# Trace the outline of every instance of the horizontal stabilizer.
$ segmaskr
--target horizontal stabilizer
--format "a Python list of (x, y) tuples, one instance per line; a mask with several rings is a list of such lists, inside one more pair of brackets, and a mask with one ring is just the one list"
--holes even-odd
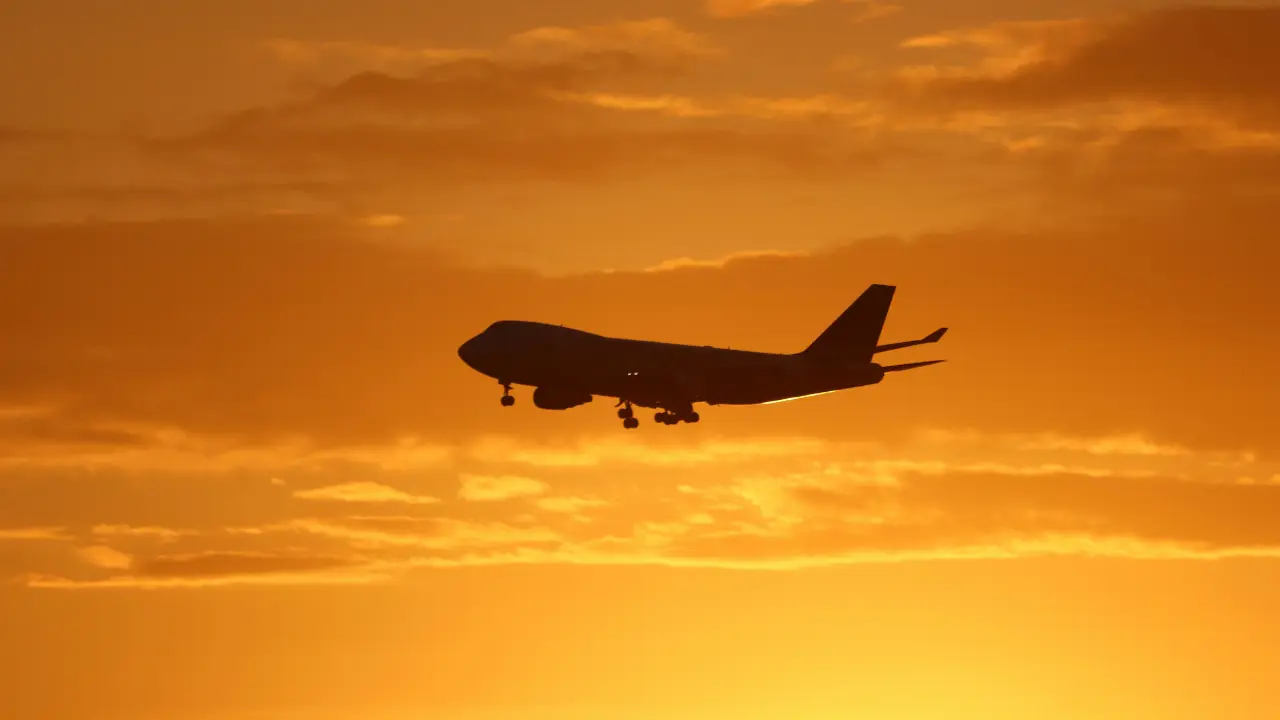
[(883, 367), (884, 373), (904, 371), (937, 364), (945, 362), (944, 360), (933, 360), (927, 361), (888, 366)]
[(930, 334), (923, 339), (880, 345), (875, 348), (874, 353), (879, 353), (909, 347), (932, 343), (940, 341), (946, 333), (949, 328), (943, 327)]

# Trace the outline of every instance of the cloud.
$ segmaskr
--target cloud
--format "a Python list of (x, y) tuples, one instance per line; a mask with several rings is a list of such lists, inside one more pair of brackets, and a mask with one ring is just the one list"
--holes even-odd
[[(277, 205), (295, 213), (155, 221), (0, 226), (0, 325), (13, 352), (0, 354), (0, 535), (5, 562), (42, 587), (198, 587), (227, 584), (379, 582), (416, 567), (544, 562), (782, 567), (886, 560), (1072, 554), (1190, 558), (1276, 555), (1275, 513), (1279, 344), (1267, 331), (1280, 300), (1276, 283), (1280, 139), (1258, 77), (1222, 75), (1244, 59), (1267, 65), (1266, 49), (1231, 52), (1238, 12), (1167, 11), (1102, 22), (1018, 23), (918, 37), (906, 42), (912, 54), (977, 52), (973, 64), (919, 69), (897, 96), (707, 97), (680, 89), (703, 40), (671, 24), (538, 29), (494, 52), (390, 56), (375, 71), (323, 84), (302, 101), (252, 108), (191, 137), (133, 145), (123, 179), (49, 161), (83, 151), (80, 139), (0, 133), (5, 158), (52, 152), (5, 168), (0, 204), (178, 205)], [(824, 251), (681, 255), (636, 271), (563, 275), (465, 265), (424, 247), (419, 215), (381, 194), (386, 187), (619, 177), (710, 162), (829, 177), (867, 169), (880, 157), (864, 134), (931, 131), (978, 142), (974, 163), (1035, 181), (1057, 211), (1019, 230), (985, 225), (912, 237), (856, 237)], [(539, 319), (613, 335), (789, 353), (803, 348), (871, 281), (900, 286), (885, 338), (916, 338), (943, 323), (954, 328), (943, 344), (904, 352), (902, 362), (946, 356), (950, 363), (851, 392), (768, 408), (707, 407), (700, 425), (621, 432), (609, 402), (553, 414), (532, 409), (524, 387), (514, 408), (498, 407), (495, 383), (460, 364), (457, 345), (499, 317)], [(1189, 16), (1204, 20), (1210, 52), (1164, 53), (1171, 70), (1154, 66), (1156, 40), (1187, 47)], [(461, 479), (460, 502), (436, 502), (415, 492), (424, 471)], [(296, 212), (294, 192), (343, 207), (340, 216)], [(380, 516), (364, 502), (392, 502), (403, 516)], [(115, 166), (117, 147), (93, 160)]]
[(497, 47), (479, 50), (399, 48), (364, 43), (278, 39), (267, 43), (270, 53), (307, 77), (301, 98), (241, 109), (184, 134), (13, 134), (0, 147), (0, 221), (32, 223), (222, 216), (271, 212), (335, 212), (378, 227), (417, 225), (418, 233), (456, 233), (456, 196), (493, 183), (555, 181), (598, 182), (721, 168), (784, 177), (835, 178), (874, 173), (887, 158), (883, 141), (867, 133), (853, 135), (811, 125), (814, 118), (853, 118), (858, 104), (829, 97), (805, 99), (747, 97), (720, 101), (701, 97), (699, 73), (719, 51), (705, 38), (661, 17), (594, 26), (537, 28), (516, 34)]
[(906, 49), (933, 49), (950, 48), (973, 49), (982, 53), (981, 73), (992, 75), (1007, 74), (1029, 65), (1058, 60), (1097, 39), (1105, 30), (1105, 24), (1095, 19), (1076, 18), (1061, 20), (1018, 21), (999, 22), (984, 26), (963, 28), (910, 37), (899, 44)]
[(100, 524), (92, 527), (90, 532), (94, 535), (113, 537), (137, 537), (154, 538), (167, 542), (175, 541), (181, 537), (193, 535), (196, 531), (161, 527), (142, 527), (123, 525)]
[(133, 566), (133, 558), (123, 552), (107, 546), (98, 545), (81, 548), (77, 553), (87, 562), (98, 567), (110, 569), (127, 570)]
[(367, 225), (371, 227), (396, 227), (403, 224), (406, 220), (403, 216), (395, 214), (376, 214), (365, 217), (363, 221)]
[(523, 31), (511, 36), (510, 43), (517, 48), (549, 48), (576, 53), (621, 50), (639, 55), (656, 54), (675, 56), (699, 56), (716, 55), (723, 52), (703, 36), (680, 27), (671, 20), (664, 18), (650, 18), (641, 20), (625, 21), (616, 23), (576, 27), (545, 26)]
[(371, 482), (351, 482), (337, 485), (294, 491), (293, 496), (300, 499), (344, 502), (353, 503), (386, 503), (431, 504), (439, 502), (436, 498), (408, 493), (382, 484)]
[(1090, 536), (1104, 540), (1114, 538), (1212, 551), (1269, 548), (1274, 552), (1280, 537), (1265, 519), (1280, 500), (1280, 492), (1271, 486), (1185, 482), (1161, 478), (1102, 478), (1074, 475), (1045, 476), (1033, 482), (1011, 474), (944, 476), (904, 474), (900, 488), (858, 487), (845, 490), (816, 487), (794, 488), (795, 497), (804, 505), (821, 510), (837, 510), (837, 518), (864, 526), (860, 531), (832, 535), (832, 542), (866, 544), (877, 549), (919, 549), (921, 544), (949, 546), (996, 544), (1005, 539), (1028, 537)]
[[(926, 84), (926, 92), (938, 102), (1021, 109), (1054, 107), (1116, 101), (1135, 101), (1199, 106), (1232, 113), (1244, 121), (1273, 127), (1280, 117), (1272, 79), (1280, 69), (1280, 52), (1269, 39), (1280, 33), (1280, 8), (1265, 6), (1167, 8), (1135, 14), (1110, 23), (1038, 25), (1039, 30), (1050, 28), (1066, 39), (1055, 44), (1031, 44), (1038, 49), (1026, 62), (1015, 63), (1002, 74), (972, 77), (941, 77)], [(908, 42), (913, 47), (937, 46), (964, 42), (999, 48), (1010, 46), (1009, 26), (997, 26), (986, 30), (937, 35)]]
[(624, 523), (597, 518), (557, 544), (518, 544), (459, 554), (410, 555), (407, 565), (439, 567), (504, 564), (628, 564), (781, 569), (926, 559), (993, 559), (1042, 556), (1095, 556), (1133, 558), (1197, 559), (1280, 556), (1280, 537), (1270, 521), (1280, 496), (1276, 485), (1190, 482), (1158, 477), (1100, 478), (1061, 473), (1031, 476), (990, 472), (926, 474), (904, 471), (891, 482), (869, 482), (845, 473), (772, 477), (720, 487), (703, 501), (720, 498), (714, 510), (693, 511), (685, 508)]
[(0, 528), (0, 541), (61, 541), (70, 539), (64, 528), (42, 527), (12, 527), (10, 528)]
[(1187, 454), (1187, 450), (1183, 448), (1153, 443), (1146, 439), (1135, 435), (1093, 439), (1083, 438), (1069, 438), (1050, 435), (1043, 435), (1022, 440), (1022, 446), (1027, 449), (1059, 449), (1078, 450), (1097, 455), (1130, 454), (1135, 455), (1164, 455), (1178, 456)]
[(730, 263), (748, 261), (761, 258), (773, 258), (804, 257), (807, 253), (797, 252), (757, 251), (741, 251), (722, 258), (710, 260), (699, 260), (687, 257), (670, 259), (646, 269), (646, 272), (663, 272), (686, 269), (697, 268), (719, 269)]
[(289, 574), (322, 571), (349, 567), (355, 564), (350, 559), (324, 556), (289, 556), (249, 553), (204, 553), (184, 556), (165, 556), (146, 561), (139, 565), (139, 574), (146, 577), (163, 578), (254, 575), (261, 574)]
[(293, 572), (154, 577), (125, 575), (101, 579), (87, 579), (81, 580), (49, 575), (34, 574), (26, 577), (25, 584), (29, 588), (63, 590), (138, 589), (149, 590), (206, 588), (251, 585), (285, 586), (304, 585), (361, 585), (387, 581), (394, 577), (385, 570), (354, 569), (322, 572)]
[(877, 0), (841, 0), (844, 2), (855, 6), (857, 10), (853, 17), (853, 22), (868, 22), (896, 15), (905, 9), (903, 5)]
[(191, 577), (150, 577), (120, 576), (95, 580), (79, 580), (50, 575), (32, 574), (25, 579), (25, 587), (39, 589), (70, 590), (133, 589), (149, 590), (207, 588), (251, 585), (292, 586), (362, 585), (388, 581), (394, 576), (384, 571), (368, 571), (358, 570), (348, 572), (264, 574)]
[(543, 511), (558, 513), (576, 514), (588, 509), (606, 507), (608, 502), (597, 498), (575, 497), (543, 497), (535, 500), (534, 504)]
[(207, 216), (280, 209), (317, 209), (342, 199), (360, 209), (362, 189), (354, 183), (335, 178), (267, 172), (247, 173), (230, 163), (192, 167), (173, 163), (149, 150), (149, 146), (130, 133), (66, 133), (24, 134), (8, 143), (0, 143), (0, 222), (31, 224), (109, 219), (148, 220), (161, 216)]
[(754, 14), (770, 9), (810, 5), (817, 0), (707, 0), (707, 12), (713, 16), (720, 17), (737, 17)]
[(143, 559), (132, 558), (110, 548), (96, 547), (81, 549), (80, 554), (85, 560), (102, 569), (131, 571), (125, 574), (91, 578), (54, 575), (46, 573), (28, 573), (24, 580), (25, 586), (34, 588), (75, 590), (108, 589), (164, 589), (217, 587), (243, 585), (299, 585), (362, 584), (384, 580), (390, 577), (386, 571), (358, 558), (293, 552), (287, 553), (208, 551)]
[(514, 525), (504, 522), (476, 522), (451, 518), (391, 518), (366, 517), (325, 520), (305, 518), (263, 527), (239, 530), (254, 535), (285, 533), (298, 533), (344, 541), (359, 549), (427, 549), (445, 553), (468, 553), (509, 546), (558, 545), (564, 538), (547, 527)]
[(154, 159), (189, 167), (225, 168), (229, 161), (247, 175), (275, 174), (306, 167), (310, 171), (298, 179), (314, 180), (319, 173), (341, 183), (385, 189), (392, 180), (418, 187), (476, 182), (554, 179), (581, 180), (614, 177), (619, 172), (669, 171), (673, 167), (736, 163), (766, 171), (823, 176), (864, 172), (877, 164), (880, 150), (871, 142), (795, 127), (745, 126), (733, 123), (636, 124), (633, 102), (609, 102), (609, 98), (626, 98), (646, 83), (675, 78), (684, 69), (624, 51), (590, 51), (551, 60), (466, 59), (434, 64), (412, 78), (366, 71), (319, 90), (304, 101), (242, 111), (193, 136), (147, 142), (146, 146)]
[(314, 71), (326, 67), (349, 69), (353, 66), (389, 72), (411, 72), (440, 62), (484, 58), (491, 54), (483, 50), (463, 48), (412, 48), (357, 41), (307, 41), (291, 38), (272, 38), (262, 43), (263, 49), (276, 61), (294, 70)]
[(518, 476), (488, 476), (465, 474), (458, 477), (461, 484), (457, 496), (463, 500), (475, 502), (498, 501), (541, 495), (550, 488), (546, 483), (535, 479)]
[(488, 60), (503, 62), (556, 59), (572, 54), (620, 52), (667, 62), (721, 54), (720, 50), (704, 36), (681, 27), (669, 18), (649, 18), (583, 26), (543, 26), (513, 33), (495, 47), (483, 48), (408, 47), (382, 43), (336, 40), (305, 40), (294, 38), (273, 38), (262, 43), (264, 50), (277, 62), (293, 70), (315, 75), (366, 70), (392, 74), (412, 74), (443, 64), (461, 61)]
[[(673, 464), (656, 473), (639, 464), (544, 469), (545, 480), (463, 478), (463, 493), (476, 502), (440, 503), (429, 516), (360, 514), (329, 504), (278, 504), (267, 522), (241, 526), (243, 498), (224, 479), (210, 478), (208, 485), (235, 498), (215, 511), (202, 531), (167, 540), (172, 551), (156, 558), (146, 543), (121, 551), (114, 543), (167, 537), (167, 533), (60, 531), (62, 539), (83, 541), (72, 566), (62, 554), (8, 553), (9, 565), (32, 586), (72, 588), (183, 588), (262, 583), (323, 584), (389, 581), (417, 568), (526, 564), (630, 564), (777, 569), (920, 559), (1006, 558), (1045, 555), (1101, 555), (1119, 557), (1206, 558), (1278, 555), (1280, 539), (1268, 521), (1280, 500), (1276, 461), (1161, 446), (1139, 437), (1072, 437), (929, 430), (895, 442), (826, 445), (820, 454), (762, 456), (749, 463)], [(154, 508), (172, 481), (132, 482), (128, 505)], [(673, 441), (687, 448), (681, 455), (698, 455), (696, 439)], [(86, 535), (112, 538), (112, 547), (84, 541)], [(99, 512), (116, 511), (95, 499)], [(482, 501), (521, 498), (519, 503)]]
[[(707, 0), (706, 5), (707, 12), (714, 17), (726, 18), (741, 17), (769, 11), (806, 6), (816, 3), (820, 0)], [(842, 0), (843, 4), (856, 7), (853, 22), (866, 22), (890, 16), (903, 10), (903, 6), (878, 0)]]
[(322, 88), (307, 100), (278, 108), (246, 111), (233, 116), (221, 127), (222, 132), (253, 127), (254, 123), (269, 119), (321, 122), (320, 112), (337, 113), (356, 110), (466, 112), (496, 116), (518, 107), (530, 111), (553, 106), (547, 94), (602, 82), (670, 76), (671, 69), (640, 55), (620, 50), (585, 51), (559, 58), (544, 60), (524, 60), (477, 58), (450, 60), (432, 65), (415, 76), (403, 77), (373, 71), (358, 73), (330, 87)]
[(470, 449), (470, 456), (488, 463), (512, 463), (543, 467), (592, 467), (607, 463), (632, 463), (655, 466), (682, 466), (757, 461), (768, 457), (813, 456), (824, 451), (824, 442), (810, 438), (784, 438), (717, 439), (695, 444), (666, 445), (607, 438), (595, 438), (580, 441), (576, 444), (541, 445), (508, 438), (488, 437), (477, 442)]
[(0, 423), (0, 469), (7, 468), (107, 468), (140, 471), (163, 471), (183, 473), (240, 470), (268, 471), (285, 469), (363, 466), (385, 470), (417, 470), (439, 467), (449, 460), (452, 449), (438, 443), (425, 442), (410, 436), (401, 436), (390, 442), (381, 442), (376, 446), (317, 447), (315, 443), (306, 439), (246, 446), (241, 442), (207, 436), (195, 436), (185, 431), (159, 425), (133, 432), (116, 432), (91, 422), (86, 426), (67, 408), (52, 411), (43, 421), (53, 431), (36, 437), (20, 432), (3, 432), (6, 428)]
[(1212, 196), (1255, 196), (1275, 193), (1280, 185), (1280, 107), (1270, 90), (1269, 78), (1280, 68), (1280, 57), (1263, 38), (1280, 29), (1280, 7), (1219, 6), (1167, 8), (1108, 18), (993, 24), (914, 37), (903, 43), (915, 53), (942, 50), (945, 58), (961, 50), (977, 50), (979, 59), (968, 63), (912, 65), (897, 69), (897, 79), (876, 93), (893, 128), (935, 126), (979, 140), (992, 148), (985, 160), (1027, 173), (1027, 185), (1065, 222), (1082, 213), (1128, 211), (1141, 204), (1152, 212), (1175, 212), (1178, 205)]
[[(1280, 348), (1265, 331), (1278, 290), (1265, 269), (1274, 264), (1276, 219), (1268, 203), (1185, 204), (1174, 217), (1117, 216), (1076, 227), (1024, 232), (977, 230), (901, 239), (868, 239), (806, 257), (768, 258), (673, 272), (624, 272), (549, 278), (532, 273), (464, 267), (408, 245), (372, 241), (353, 226), (300, 217), (0, 229), (0, 319), (18, 352), (0, 356), (0, 404), (59, 408), (44, 421), (65, 428), (131, 428), (140, 433), (112, 451), (116, 467), (254, 469), (277, 475), (286, 467), (356, 464), (391, 469), (431, 468), (462, 458), (545, 466), (589, 467), (608, 460), (664, 466), (822, 452), (824, 442), (881, 439), (922, 427), (969, 427), (989, 434), (1046, 432), (1085, 437), (1142, 433), (1150, 443), (1200, 449), (1280, 451), (1266, 421), (1279, 398), (1271, 376)], [(954, 329), (939, 348), (952, 362), (849, 393), (764, 408), (710, 408), (701, 425), (654, 437), (648, 448), (620, 436), (610, 444), (576, 444), (572, 439), (614, 425), (612, 413), (591, 406), (557, 414), (537, 414), (521, 390), (515, 408), (498, 408), (493, 384), (458, 361), (455, 347), (500, 316), (541, 319), (614, 335), (789, 352), (805, 347), (869, 281), (901, 286), (885, 337), (917, 337), (944, 323)], [(42, 462), (91, 463), (106, 451), (58, 436), (35, 444), (20, 434), (0, 438), (0, 446), (15, 463), (42, 446)], [(488, 439), (496, 422), (521, 420), (521, 444)], [(715, 435), (694, 451), (667, 443), (707, 431)]]

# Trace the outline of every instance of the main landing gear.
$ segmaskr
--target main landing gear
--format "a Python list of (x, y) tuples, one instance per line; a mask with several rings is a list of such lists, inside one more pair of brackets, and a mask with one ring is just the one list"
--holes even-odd
[(668, 411), (656, 413), (654, 417), (655, 422), (667, 425), (674, 425), (680, 422), (693, 423), (699, 422), (700, 418), (699, 414), (695, 411), (689, 410), (687, 413), (679, 414)]
[(625, 406), (619, 409), (617, 412), (618, 417), (623, 420), (623, 427), (626, 429), (637, 429), (640, 421), (634, 417), (634, 411), (629, 401), (621, 401)]
[[(659, 424), (674, 425), (681, 422), (690, 423), (697, 423), (700, 419), (699, 414), (690, 406), (680, 411), (662, 410), (654, 415), (654, 421)], [(624, 428), (629, 429), (636, 429), (640, 423), (637, 419), (631, 402), (620, 399), (617, 414), (618, 418), (622, 419)]]
[(505, 382), (500, 383), (505, 391), (501, 399), (501, 405), (504, 407), (509, 407), (514, 405), (515, 399), (514, 397), (510, 395), (511, 385)]

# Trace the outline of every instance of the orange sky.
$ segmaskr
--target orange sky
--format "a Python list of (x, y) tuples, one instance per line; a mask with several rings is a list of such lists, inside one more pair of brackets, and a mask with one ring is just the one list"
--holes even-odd
[[(1280, 430), (1279, 247), (1280, 5), (1106, 1), (498, 0), (186, 0), (6, 0), (0, 13), (0, 473), (0, 704), (6, 717), (69, 720), (648, 720), (1264, 719), (1280, 712), (1272, 687), (1280, 652)], [(458, 361), (455, 347), (498, 318), (544, 320), (613, 335), (784, 352), (802, 349), (870, 282), (899, 285), (886, 342), (953, 328), (941, 345), (903, 352), (901, 362), (945, 356), (950, 362), (855, 391), (763, 408), (707, 408), (699, 425), (622, 431), (607, 400), (561, 413), (498, 406), (499, 388)]]

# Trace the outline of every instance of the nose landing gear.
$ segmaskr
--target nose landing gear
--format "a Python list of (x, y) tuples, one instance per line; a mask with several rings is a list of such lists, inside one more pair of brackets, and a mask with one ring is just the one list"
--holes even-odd
[(514, 405), (515, 399), (514, 397), (510, 395), (511, 385), (505, 382), (500, 383), (505, 391), (501, 399), (501, 405), (504, 407), (509, 407)]
[(639, 423), (638, 419), (634, 417), (634, 411), (630, 402), (624, 400), (619, 403), (625, 406), (616, 411), (618, 418), (623, 420), (623, 427), (626, 429), (634, 429), (638, 427)]

